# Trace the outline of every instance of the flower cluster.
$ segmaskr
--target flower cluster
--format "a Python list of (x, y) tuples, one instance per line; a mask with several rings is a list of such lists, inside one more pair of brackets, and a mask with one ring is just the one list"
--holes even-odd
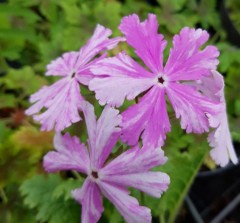
[[(151, 171), (154, 167), (164, 164), (167, 160), (161, 148), (171, 127), (167, 111), (166, 96), (180, 121), (181, 126), (186, 132), (199, 134), (210, 131), (208, 141), (212, 149), (210, 154), (218, 165), (224, 166), (229, 162), (229, 156), (233, 163), (237, 163), (237, 158), (231, 141), (226, 112), (226, 105), (224, 97), (224, 82), (222, 76), (217, 71), (219, 51), (213, 46), (202, 47), (210, 37), (205, 30), (185, 27), (174, 37), (167, 62), (163, 62), (163, 53), (167, 43), (163, 36), (158, 33), (158, 23), (155, 15), (150, 14), (144, 22), (140, 22), (138, 16), (134, 14), (123, 18), (119, 27), (124, 36), (110, 39), (111, 31), (102, 26), (98, 25), (88, 43), (77, 52), (70, 52), (51, 62), (47, 67), (47, 75), (54, 75), (61, 76), (60, 80), (50, 86), (45, 86), (32, 96), (29, 101), (35, 103), (25, 112), (29, 115), (34, 115), (34, 119), (40, 122), (43, 130), (55, 129), (56, 133), (54, 140), (55, 151), (49, 152), (44, 158), (44, 167), (49, 172), (64, 170), (74, 170), (87, 175), (86, 179), (82, 187), (73, 191), (72, 195), (82, 206), (82, 222), (93, 223), (99, 220), (103, 211), (102, 195), (112, 202), (127, 222), (151, 222), (151, 214), (148, 208), (139, 205), (137, 200), (129, 195), (127, 188), (132, 187), (155, 197), (160, 197), (163, 192), (167, 190), (170, 180), (168, 175), (164, 173)], [(81, 143), (77, 137), (71, 137), (68, 133), (61, 135), (61, 131), (72, 124), (81, 120), (80, 111), (82, 111), (86, 123), (88, 135), (88, 146)], [(105, 53), (98, 55), (104, 51), (114, 48), (120, 41), (125, 41), (134, 49), (136, 54), (143, 62), (144, 66), (138, 63), (124, 52), (120, 52), (117, 56), (107, 57)], [(83, 98), (80, 92), (80, 84), (86, 85), (90, 90), (95, 92), (96, 98), (101, 105), (106, 105), (100, 117), (96, 120), (93, 106)], [(131, 147), (115, 158), (109, 158), (114, 146), (119, 139)], [(125, 99), (132, 100), (137, 97), (141, 99), (120, 114), (116, 108), (122, 105)], [(142, 148), (139, 147), (139, 140), (142, 140)]]

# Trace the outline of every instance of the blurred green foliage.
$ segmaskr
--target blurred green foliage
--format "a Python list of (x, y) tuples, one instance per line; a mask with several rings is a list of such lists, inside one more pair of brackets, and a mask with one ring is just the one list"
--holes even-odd
[[(217, 9), (217, 0), (148, 0), (93, 0), (89, 1), (79, 0), (10, 0), (6, 3), (0, 3), (0, 222), (13, 223), (18, 223), (20, 218), (25, 223), (38, 221), (54, 223), (79, 222), (80, 208), (70, 197), (70, 190), (81, 185), (81, 179), (73, 175), (50, 175), (46, 177), (41, 166), (42, 157), (48, 150), (52, 149), (52, 142), (53, 132), (41, 133), (32, 119), (24, 115), (24, 109), (29, 106), (28, 97), (42, 86), (53, 82), (54, 78), (44, 77), (45, 65), (66, 51), (78, 50), (91, 35), (97, 23), (113, 29), (113, 36), (121, 35), (117, 28), (122, 17), (132, 13), (136, 13), (144, 20), (149, 12), (157, 14), (160, 26), (159, 30), (169, 42), (167, 49), (171, 47), (171, 39), (183, 26), (200, 27), (208, 30), (211, 36), (209, 42), (217, 46), (221, 52), (219, 70), (225, 76), (226, 86), (226, 95), (231, 129), (234, 141), (240, 143), (240, 93), (239, 89), (240, 77), (240, 50), (228, 42), (225, 31), (221, 24), (220, 15)], [(161, 219), (171, 223), (176, 216), (183, 200), (198, 170), (204, 161), (212, 169), (212, 163), (207, 156), (209, 148), (206, 142), (206, 136), (200, 136), (186, 135), (179, 127), (178, 120), (172, 119), (172, 132), (168, 135), (168, 139), (164, 148), (169, 159), (168, 163), (159, 169), (170, 174), (172, 181), (168, 191), (160, 200), (148, 197), (136, 191), (132, 191), (142, 204), (150, 207), (155, 219)], [(109, 202), (104, 200), (105, 212), (100, 222), (123, 222), (122, 218)], [(132, 49), (122, 43), (118, 48), (113, 50), (110, 54), (115, 54), (121, 50), (125, 50), (136, 59)], [(84, 87), (83, 94), (92, 102), (93, 95)], [(240, 17), (236, 9), (231, 15), (233, 19)], [(76, 128), (83, 129), (82, 125), (77, 125), (70, 131), (77, 132)], [(80, 137), (86, 139), (86, 133), (82, 131)], [(98, 115), (101, 108), (95, 104), (98, 109)], [(123, 107), (129, 106), (128, 101)], [(165, 56), (169, 53), (166, 49)]]

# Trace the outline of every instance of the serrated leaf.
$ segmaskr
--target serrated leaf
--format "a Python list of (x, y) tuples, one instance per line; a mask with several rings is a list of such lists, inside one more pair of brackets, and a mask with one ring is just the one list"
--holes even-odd
[[(182, 152), (174, 148), (171, 143), (165, 147), (164, 145), (163, 149), (165, 149), (168, 159), (167, 163), (160, 167), (155, 168), (156, 171), (161, 171), (168, 174), (170, 176), (171, 182), (168, 189), (162, 196), (160, 199), (156, 199), (144, 194), (138, 196), (139, 199), (142, 200), (143, 205), (147, 206), (152, 210), (153, 216), (158, 216), (160, 220), (165, 219), (165, 221), (169, 223), (173, 223), (181, 205), (185, 196), (189, 189), (206, 155), (209, 151), (209, 147), (206, 141), (204, 143), (203, 139), (196, 137), (194, 145), (190, 139), (190, 143), (186, 147), (186, 151)], [(179, 142), (182, 140), (180, 136), (178, 140)], [(173, 140), (168, 139), (169, 143)], [(173, 134), (170, 138), (175, 137)]]
[(69, 199), (72, 198), (71, 195), (71, 191), (74, 189), (79, 188), (81, 187), (84, 180), (83, 178), (77, 179), (71, 179), (71, 178), (69, 179), (64, 181), (56, 187), (52, 194), (53, 198), (58, 198), (63, 197), (65, 201)]
[(1, 198), (2, 198), (4, 192), (5, 200), (5, 203), (1, 203), (0, 206), (0, 222), (3, 223), (19, 223), (19, 219), (21, 219), (21, 222), (26, 223), (33, 223), (35, 218), (34, 213), (22, 205), (23, 201), (20, 196), (18, 189), (19, 189), (17, 184), (8, 184), (4, 189), (4, 191), (2, 189)]
[(53, 193), (57, 186), (63, 182), (63, 181), (59, 176), (55, 175), (49, 175), (47, 178), (43, 176), (36, 176), (33, 178), (24, 182), (20, 188), (21, 194), (25, 197), (24, 202), (29, 208), (33, 209), (33, 208), (37, 209), (36, 219), (44, 222), (53, 223), (75, 223), (79, 222), (80, 216), (80, 208), (78, 204), (72, 199), (66, 201), (62, 198), (54, 198)]
[(167, 154), (168, 161), (163, 167), (159, 168), (163, 172), (165, 172), (169, 174), (171, 181), (168, 191), (164, 194), (160, 200), (159, 205), (159, 214), (165, 216), (169, 216), (168, 221), (170, 223), (174, 222), (175, 217), (178, 212), (184, 198), (190, 187), (192, 182), (198, 171), (203, 162), (204, 158), (209, 151), (209, 148), (206, 142), (204, 144), (203, 142), (199, 143), (195, 142), (197, 144), (191, 146), (194, 148), (188, 150), (188, 152)]

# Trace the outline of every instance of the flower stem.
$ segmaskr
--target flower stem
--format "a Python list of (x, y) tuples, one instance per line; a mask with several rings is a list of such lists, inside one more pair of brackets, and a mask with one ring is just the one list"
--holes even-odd
[(160, 214), (160, 223), (165, 223), (165, 219), (164, 214), (165, 213)]
[(78, 179), (82, 179), (81, 178), (80, 174), (76, 171), (71, 171), (74, 176)]

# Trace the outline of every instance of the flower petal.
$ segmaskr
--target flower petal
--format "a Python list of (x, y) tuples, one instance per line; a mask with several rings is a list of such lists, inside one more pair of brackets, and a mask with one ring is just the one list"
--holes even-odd
[(60, 57), (52, 61), (51, 62), (51, 63), (47, 65), (47, 70), (46, 75), (63, 76), (67, 76), (71, 74), (71, 72), (75, 71), (79, 56), (79, 52), (70, 52), (62, 54), (62, 57)]
[(219, 52), (216, 47), (212, 46), (208, 46), (202, 50), (198, 49), (209, 39), (209, 34), (205, 31), (201, 29), (191, 29), (186, 27), (181, 30), (179, 35), (175, 35), (173, 42), (173, 47), (170, 51), (170, 55), (168, 60), (164, 69), (164, 73), (168, 76), (168, 79), (172, 81), (185, 80), (197, 80), (204, 76), (210, 75), (212, 69), (215, 69), (218, 64), (218, 60)]
[(82, 209), (81, 222), (84, 223), (97, 223), (99, 220), (101, 216), (104, 209), (102, 203), (102, 199), (101, 192), (99, 188), (96, 183), (92, 182), (89, 178), (87, 178), (84, 183), (81, 189), (76, 189), (72, 191), (72, 196), (82, 205)]
[(126, 187), (133, 187), (154, 197), (161, 197), (161, 194), (165, 191), (166, 191), (170, 182), (170, 179), (168, 175), (164, 173), (158, 172), (144, 172), (142, 173), (137, 173), (122, 175), (116, 174), (118, 175), (105, 175), (103, 176), (103, 180), (111, 183)]
[(200, 84), (196, 87), (205, 95), (215, 100), (215, 101), (219, 101), (222, 105), (220, 114), (213, 116), (209, 115), (209, 121), (211, 127), (216, 128), (214, 131), (209, 134), (208, 141), (211, 147), (213, 148), (210, 153), (212, 158), (219, 166), (224, 166), (228, 164), (230, 158), (233, 163), (237, 165), (238, 159), (233, 146), (229, 129), (227, 116), (226, 105), (224, 94), (224, 81), (222, 75), (216, 71), (212, 71), (212, 76), (202, 78)]
[(136, 14), (132, 14), (134, 15), (127, 16), (122, 19), (119, 29), (125, 34), (128, 44), (135, 48), (136, 53), (144, 62), (151, 70), (153, 73), (157, 73), (163, 71), (163, 51), (166, 45), (166, 42), (161, 34), (158, 34), (158, 24), (156, 16), (153, 14), (148, 14), (148, 19), (140, 23), (139, 18)]
[(179, 118), (181, 117), (181, 127), (187, 131), (187, 133), (193, 132), (198, 134), (209, 131), (209, 127), (208, 115), (212, 115), (214, 116), (220, 113), (220, 104), (209, 99), (198, 92), (194, 87), (176, 83), (169, 83), (166, 89), (167, 94), (174, 109), (176, 114), (176, 117)]
[(35, 114), (41, 110), (44, 106), (47, 110), (41, 114), (34, 116), (34, 119), (42, 124), (41, 130), (50, 130), (54, 128), (55, 125), (55, 131), (60, 131), (69, 126), (73, 123), (75, 123), (81, 120), (79, 113), (80, 106), (84, 99), (83, 98), (80, 93), (80, 88), (78, 83), (75, 79), (70, 80), (66, 78), (63, 78), (52, 85), (47, 87), (46, 86), (42, 88), (37, 92), (30, 97), (30, 101), (36, 103), (26, 110), (26, 114), (30, 115)]
[(127, 223), (151, 223), (151, 212), (148, 208), (143, 206), (139, 206), (137, 199), (130, 196), (128, 191), (121, 187), (115, 186), (105, 182), (101, 182), (100, 185), (99, 185), (105, 197), (111, 201), (121, 214)]
[(218, 127), (212, 132), (209, 134), (208, 141), (210, 145), (213, 149), (209, 152), (212, 158), (218, 165), (222, 166), (222, 167), (227, 165), (229, 161), (229, 157), (234, 164), (238, 164), (238, 159), (235, 152), (231, 139), (230, 131), (229, 130), (226, 112), (223, 112), (221, 116), (219, 117), (220, 119), (220, 123)]
[(51, 151), (47, 153), (44, 157), (44, 159), (43, 164), (46, 171), (50, 172), (54, 172), (62, 170), (75, 170), (79, 172), (87, 174), (88, 173), (90, 168), (90, 164), (89, 155), (87, 149), (84, 144), (81, 144), (78, 138), (74, 136), (75, 137), (71, 137), (67, 132), (63, 137), (60, 133), (57, 133), (54, 138), (54, 146), (56, 150), (57, 151)]
[[(91, 70), (94, 73), (92, 74), (100, 76), (91, 80), (89, 86), (90, 90), (95, 91), (96, 97), (101, 105), (108, 104), (119, 107), (123, 104), (125, 97), (129, 100), (134, 99), (137, 95), (151, 87), (154, 83), (156, 78), (155, 79), (154, 75), (145, 70), (143, 67), (138, 64), (130, 57), (124, 53), (119, 53), (116, 57), (108, 58), (102, 60), (93, 66)], [(98, 75), (104, 75), (103, 77)], [(111, 92), (111, 94), (108, 93)]]
[(80, 65), (84, 65), (90, 61), (94, 57), (103, 50), (107, 50), (112, 49), (121, 41), (123, 41), (126, 39), (122, 37), (118, 37), (110, 39), (108, 38), (112, 33), (113, 32), (109, 29), (107, 29), (103, 26), (99, 25), (98, 24), (92, 36), (88, 41), (87, 44), (80, 49), (79, 56)]
[(92, 105), (87, 102), (83, 108), (83, 110), (87, 125), (89, 136), (90, 153), (91, 161), (91, 165), (93, 169), (97, 169), (101, 168), (103, 164), (108, 157), (118, 139), (120, 132), (120, 128), (118, 127), (121, 123), (121, 116), (119, 115), (119, 111), (115, 109), (108, 106), (105, 107), (100, 117), (96, 123), (94, 116), (94, 109)]
[(122, 175), (129, 174), (146, 172), (153, 168), (154, 167), (161, 165), (165, 163), (167, 159), (164, 155), (164, 152), (159, 148), (150, 147), (146, 146), (141, 149), (140, 150), (137, 146), (133, 148), (126, 151), (113, 160), (102, 169), (101, 168), (101, 173), (104, 175)]
[(94, 76), (90, 69), (92, 68), (92, 66), (107, 56), (107, 54), (105, 53), (100, 56), (94, 59), (90, 62), (79, 68), (78, 72), (76, 76), (76, 78), (79, 82), (80, 83), (84, 85), (88, 86), (90, 81), (92, 80)]
[(139, 137), (142, 132), (143, 145), (150, 145), (154, 147), (162, 146), (166, 137), (166, 132), (170, 132), (170, 124), (169, 119), (167, 114), (165, 98), (165, 90), (159, 86), (155, 86), (151, 89), (141, 98), (139, 103), (130, 107), (122, 113), (123, 119), (122, 128), (122, 140), (130, 145), (135, 145), (138, 141)]

